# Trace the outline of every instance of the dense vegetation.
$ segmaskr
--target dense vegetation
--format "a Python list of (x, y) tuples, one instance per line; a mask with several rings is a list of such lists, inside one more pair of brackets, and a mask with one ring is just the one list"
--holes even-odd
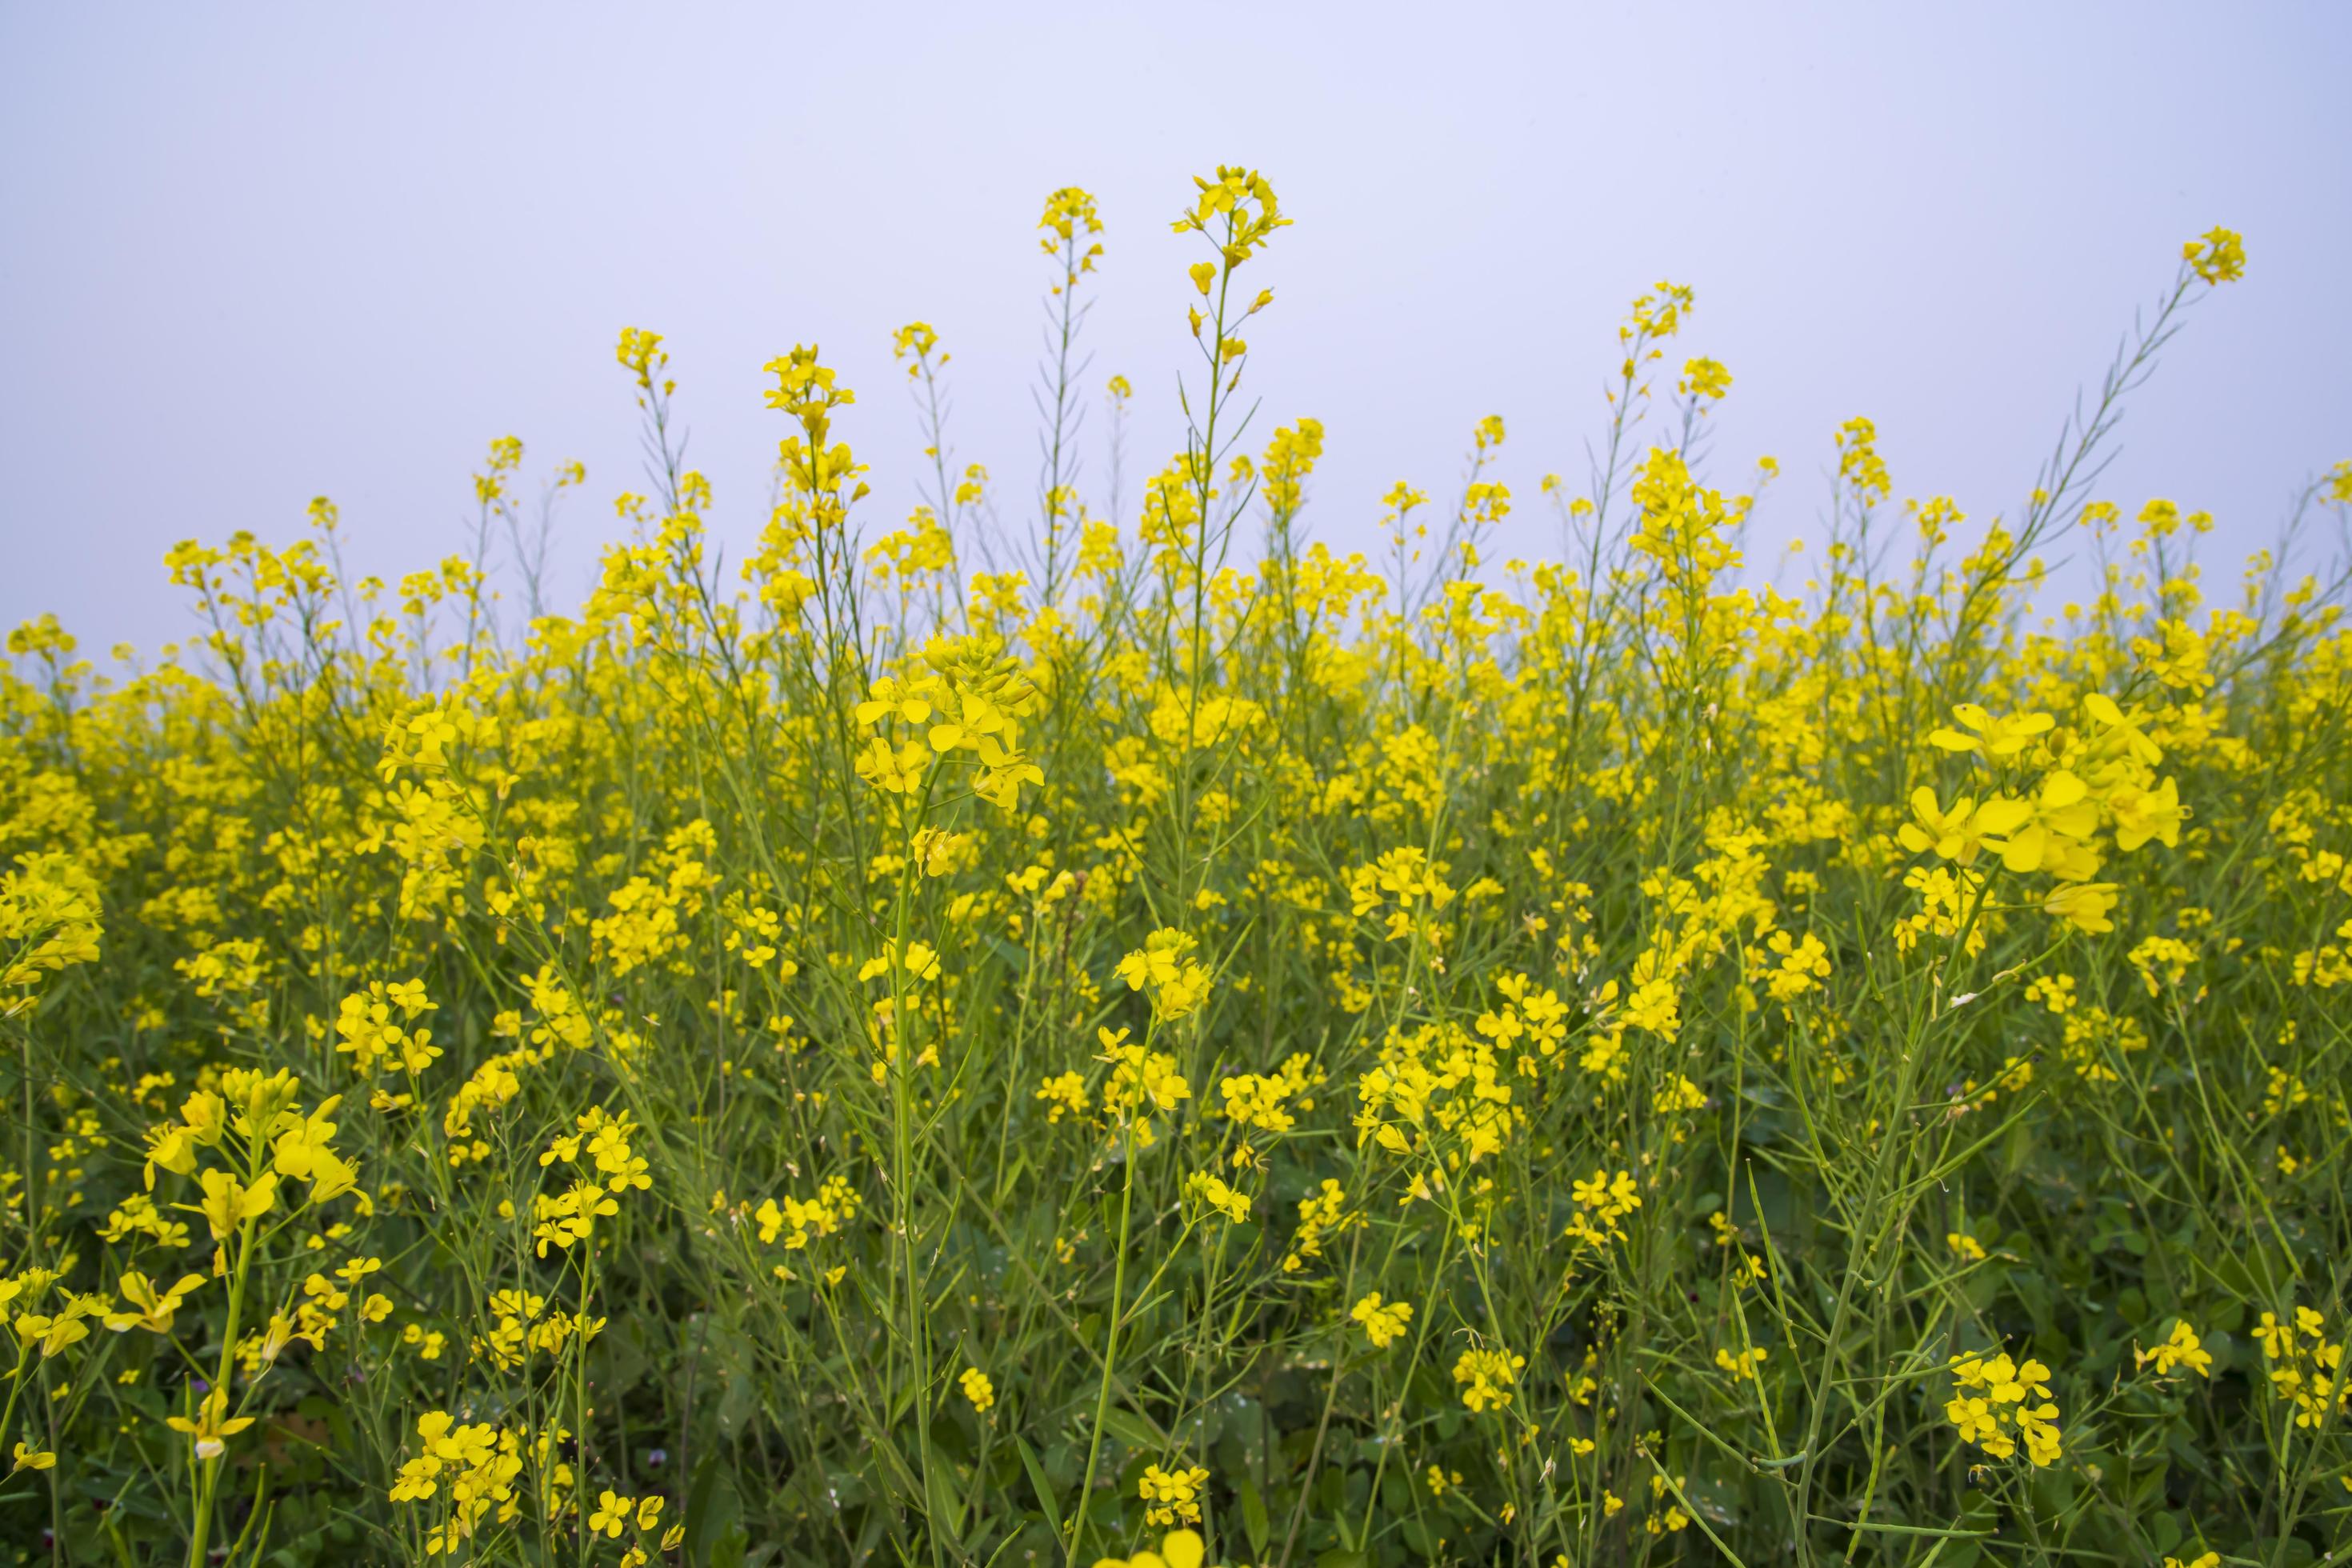
[[(1055, 192), (1041, 222), (1055, 327), (1039, 485), (1015, 501), (950, 460), (940, 340), (919, 322), (898, 334), (929, 445), (928, 504), (894, 532), (867, 529), (848, 390), (809, 348), (776, 359), (777, 499), (753, 554), (719, 565), (658, 336), (623, 334), (653, 474), (576, 614), (542, 603), (555, 478), (532, 506), (515, 440), (492, 445), (471, 552), (391, 584), (345, 575), (328, 501), (299, 543), (183, 544), (169, 562), (210, 629), (153, 668), (94, 668), (53, 620), (20, 628), (0, 700), (0, 963), (7, 1005), (0, 1311), (13, 1325), (0, 1534), (20, 1561), (1086, 1563), (2305, 1563), (2347, 1541), (2346, 984), (2352, 981), (2352, 659), (2326, 537), (2352, 506), (2352, 465), (2314, 480), (2283, 540), (2209, 605), (2194, 548), (2247, 526), (2093, 493), (2119, 409), (2199, 298), (2243, 270), (2236, 236), (2200, 238), (2011, 521), (1973, 526), (1944, 498), (1897, 505), (1867, 419), (1839, 429), (1829, 533), (1768, 589), (1740, 557), (1753, 498), (1717, 480), (1706, 437), (1731, 374), (1682, 352), (1694, 296), (1660, 283), (1625, 317), (1589, 480), (1517, 499), (1495, 477), (1503, 421), (1481, 421), (1453, 496), (1388, 495), (1385, 555), (1336, 555), (1304, 523), (1320, 426), (1251, 429), (1244, 329), (1285, 220), (1264, 178), (1221, 169), (1182, 213), (1194, 369), (1177, 455), (1124, 495), (1125, 383), (1097, 406), (1074, 382), (1101, 223), (1084, 192)], [(2042, 562), (2066, 556), (2083, 594), (2064, 607)]]

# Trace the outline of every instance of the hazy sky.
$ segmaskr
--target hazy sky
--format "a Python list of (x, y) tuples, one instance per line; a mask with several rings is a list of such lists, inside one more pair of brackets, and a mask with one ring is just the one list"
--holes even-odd
[(1716, 435), (1721, 479), (1771, 452), (1787, 474), (1759, 520), (1759, 544), (1816, 528), (1837, 424), (1873, 416), (1899, 496), (1951, 493), (1975, 519), (2014, 510), (2062, 416), (2172, 273), (2182, 238), (2221, 222), (2246, 234), (2250, 276), (2206, 302), (2134, 406), (2103, 492), (2129, 507), (2158, 492), (2221, 518), (2208, 557), (2225, 584), (2305, 477), (2352, 453), (2352, 7), (2305, 6), (1213, 6), (42, 5), (0, 2), (0, 625), (54, 609), (91, 649), (184, 637), (194, 624), (159, 562), (177, 538), (297, 537), (314, 493), (340, 502), (358, 568), (393, 574), (458, 550), (486, 443), (517, 434), (534, 478), (565, 457), (586, 461), (588, 491), (566, 514), (561, 599), (574, 603), (619, 490), (642, 487), (632, 402), (612, 344), (625, 323), (667, 333), (693, 457), (718, 488), (713, 530), (736, 551), (756, 530), (782, 417), (761, 407), (764, 361), (814, 340), (861, 395), (836, 427), (875, 469), (869, 528), (893, 527), (910, 505), (919, 440), (888, 342), (902, 321), (929, 320), (954, 354), (957, 456), (990, 464), (1008, 519), (1033, 493), (1040, 200), (1067, 183), (1095, 191), (1108, 224), (1090, 380), (1123, 371), (1138, 387), (1130, 464), (1155, 466), (1176, 447), (1191, 247), (1168, 231), (1195, 174), (1227, 160), (1263, 168), (1296, 220), (1251, 269), (1280, 300), (1249, 331), (1262, 426), (1314, 414), (1329, 432), (1308, 520), (1334, 545), (1370, 548), (1380, 493), (1400, 477), (1446, 496), (1478, 416), (1509, 421), (1502, 477), (1525, 491), (1502, 547), (1534, 553), (1554, 536), (1532, 493), (1547, 468), (1580, 478), (1625, 302), (1660, 277), (1696, 286), (1699, 309), (1676, 351), (1720, 357), (1738, 378)]

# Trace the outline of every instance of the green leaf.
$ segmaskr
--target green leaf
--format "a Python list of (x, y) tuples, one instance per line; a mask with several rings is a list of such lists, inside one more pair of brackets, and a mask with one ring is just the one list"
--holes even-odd
[(943, 1466), (934, 1466), (927, 1472), (928, 1517), (933, 1527), (942, 1530), (950, 1543), (961, 1551), (963, 1516), (963, 1506)]
[(1057, 1542), (1063, 1538), (1062, 1516), (1056, 1496), (1044, 1468), (1024, 1438), (1015, 1433), (1014, 1439), (1018, 1453), (1045, 1517)]
[[(729, 1472), (717, 1455), (705, 1459), (699, 1467), (688, 1496), (686, 1521), (688, 1562), (717, 1568), (726, 1562), (740, 1561), (744, 1542), (738, 1526), (740, 1516), (740, 1502)], [(731, 1559), (726, 1545), (730, 1534), (734, 1539)]]
[(1238, 1481), (1237, 1491), (1245, 1530), (1254, 1557), (1262, 1558), (1265, 1555), (1270, 1536), (1270, 1520), (1261, 1491), (1254, 1479), (1244, 1477)]

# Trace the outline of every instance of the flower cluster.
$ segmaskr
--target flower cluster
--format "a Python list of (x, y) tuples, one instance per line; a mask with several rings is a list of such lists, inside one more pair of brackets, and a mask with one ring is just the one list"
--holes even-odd
[(1360, 1325), (1375, 1349), (1385, 1349), (1406, 1331), (1412, 1315), (1412, 1306), (1406, 1302), (1384, 1302), (1381, 1294), (1376, 1291), (1367, 1294), (1350, 1309), (1350, 1319)]
[(447, 1412), (436, 1410), (419, 1415), (415, 1424), (415, 1453), (403, 1466), (390, 1493), (391, 1501), (427, 1504), (434, 1521), (424, 1535), (426, 1555), (456, 1554), (461, 1543), (472, 1541), (495, 1509), (500, 1523), (509, 1522), (519, 1510), (515, 1484), (524, 1467), (519, 1434), (488, 1423), (458, 1423)]
[(1195, 937), (1172, 928), (1160, 928), (1149, 934), (1143, 947), (1129, 952), (1117, 964), (1117, 975), (1132, 990), (1148, 993), (1156, 1019), (1171, 1022), (1191, 1016), (1205, 1003), (1213, 984), (1209, 970), (1194, 957), (1200, 946)]
[[(1284, 211), (1265, 174), (1231, 165), (1196, 182), (1179, 220), (1188, 372), (1164, 406), (1086, 368), (1108, 208), (1074, 186), (1035, 206), (1046, 329), (1034, 485), (955, 447), (963, 360), (921, 319), (886, 336), (916, 414), (911, 472), (876, 477), (844, 361), (803, 344), (769, 360), (780, 464), (749, 519), (687, 459), (671, 342), (630, 327), (614, 347), (647, 458), (580, 602), (556, 604), (547, 564), (578, 464), (533, 479), (510, 436), (461, 485), (466, 547), (404, 576), (355, 576), (332, 502), (304, 508), (299, 540), (174, 546), (194, 631), (151, 660), (87, 658), (52, 618), (19, 626), (0, 666), (0, 1533), (135, 1561), (912, 1562), (1292, 1563), (1821, 1561), (2000, 1518), (2002, 1557), (2039, 1568), (2110, 1539), (2213, 1563), (2196, 1530), (2252, 1519), (2279, 1552), (2326, 1542), (2351, 1415), (2334, 1295), (2281, 1307), (2282, 1281), (2330, 1279), (2352, 1110), (2340, 1002), (2352, 984), (2352, 577), (2319, 564), (2352, 509), (2352, 464), (2295, 491), (2284, 545), (2217, 592), (2207, 552), (2263, 525), (2236, 501), (2098, 494), (2115, 416), (2202, 292), (2244, 270), (2237, 235), (2205, 234), (2021, 510), (1988, 523), (1896, 483), (1906, 433), (1860, 416), (1820, 433), (1824, 528), (1771, 563), (1773, 458), (1738, 485), (1715, 445), (1752, 379), (1705, 351), (1692, 288), (1659, 281), (1620, 319), (1585, 485), (1520, 472), (1529, 420), (1475, 412), (1446, 485), (1382, 474), (1369, 550), (1318, 521), (1339, 430), (1238, 396)], [(1954, 1329), (2026, 1331), (2043, 1355), (1952, 1352)]]
[(562, 1252), (593, 1239), (598, 1220), (619, 1215), (618, 1194), (651, 1187), (647, 1161), (633, 1152), (630, 1141), (636, 1130), (629, 1112), (612, 1113), (598, 1106), (575, 1118), (574, 1132), (556, 1137), (539, 1158), (541, 1167), (561, 1165), (573, 1172), (569, 1187), (558, 1193), (539, 1193), (532, 1198), (533, 1237), (538, 1256), (545, 1258), (551, 1247)]
[(2002, 1352), (1989, 1357), (1979, 1354), (1957, 1355), (1950, 1363), (1955, 1389), (1945, 1413), (1961, 1438), (2000, 1459), (2014, 1456), (2021, 1441), (2029, 1459), (2038, 1468), (2053, 1465), (2061, 1455), (2060, 1412), (2052, 1396), (2049, 1367), (2031, 1358), (2020, 1363)]
[(2328, 1339), (2324, 1314), (2313, 1308), (2297, 1306), (2286, 1321), (2265, 1310), (2253, 1332), (2263, 1350), (2268, 1378), (2278, 1400), (2291, 1406), (2297, 1427), (2315, 1428), (2352, 1412), (2352, 1387), (2347, 1387), (2344, 1374), (2345, 1342)]
[(1465, 1405), (1474, 1413), (1505, 1409), (1512, 1404), (1518, 1375), (1527, 1367), (1527, 1358), (1498, 1348), (1480, 1347), (1463, 1351), (1452, 1369), (1453, 1381), (1461, 1385), (1461, 1397)]
[(1155, 1464), (1147, 1466), (1138, 1482), (1138, 1495), (1147, 1502), (1146, 1524), (1161, 1525), (1195, 1522), (1201, 1519), (1200, 1500), (1210, 1473), (1203, 1468), (1180, 1468), (1171, 1472)]

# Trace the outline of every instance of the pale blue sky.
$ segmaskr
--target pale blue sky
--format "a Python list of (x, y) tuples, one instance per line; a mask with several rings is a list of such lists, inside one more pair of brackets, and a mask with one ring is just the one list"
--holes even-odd
[(756, 529), (782, 417), (761, 406), (763, 361), (814, 339), (861, 396), (837, 427), (874, 468), (873, 529), (904, 516), (919, 442), (887, 348), (893, 326), (927, 318), (955, 353), (958, 456), (990, 464), (1009, 517), (1031, 493), (1040, 199), (1065, 183), (1096, 191), (1108, 224), (1092, 380), (1124, 371), (1139, 388), (1131, 462), (1156, 465), (1181, 440), (1174, 401), (1192, 252), (1167, 230), (1196, 170), (1243, 160), (1266, 171), (1296, 220), (1255, 268), (1281, 300), (1250, 332), (1263, 426), (1311, 413), (1329, 430), (1308, 520), (1335, 545), (1370, 548), (1380, 494), (1399, 477), (1448, 494), (1474, 420), (1494, 411), (1510, 422), (1502, 475), (1525, 493), (1502, 547), (1534, 552), (1553, 536), (1532, 491), (1547, 468), (1580, 478), (1624, 302), (1661, 276), (1695, 285), (1700, 306), (1678, 352), (1713, 353), (1739, 378), (1716, 437), (1724, 479), (1769, 451), (1787, 472), (1759, 522), (1763, 543), (1816, 527), (1837, 423), (1873, 416), (1900, 496), (1952, 493), (1975, 518), (2014, 509), (2062, 416), (2173, 268), (2181, 239), (2218, 221), (2245, 232), (2251, 275), (2202, 307), (2131, 414), (2103, 493), (2131, 506), (2157, 492), (2217, 513), (2216, 586), (2270, 533), (2296, 483), (2351, 452), (2352, 10), (2343, 6), (1214, 6), (33, 5), (0, 5), (0, 336), (13, 363), (0, 388), (0, 624), (55, 609), (94, 652), (122, 637), (150, 647), (194, 627), (159, 559), (175, 538), (298, 537), (310, 495), (339, 500), (361, 569), (396, 574), (460, 548), (471, 472), (492, 437), (520, 435), (531, 476), (567, 456), (588, 463), (588, 495), (569, 511), (561, 598), (572, 602), (619, 489), (641, 487), (630, 396), (611, 346), (625, 323), (667, 333), (694, 457), (719, 489), (714, 527), (736, 552)]

